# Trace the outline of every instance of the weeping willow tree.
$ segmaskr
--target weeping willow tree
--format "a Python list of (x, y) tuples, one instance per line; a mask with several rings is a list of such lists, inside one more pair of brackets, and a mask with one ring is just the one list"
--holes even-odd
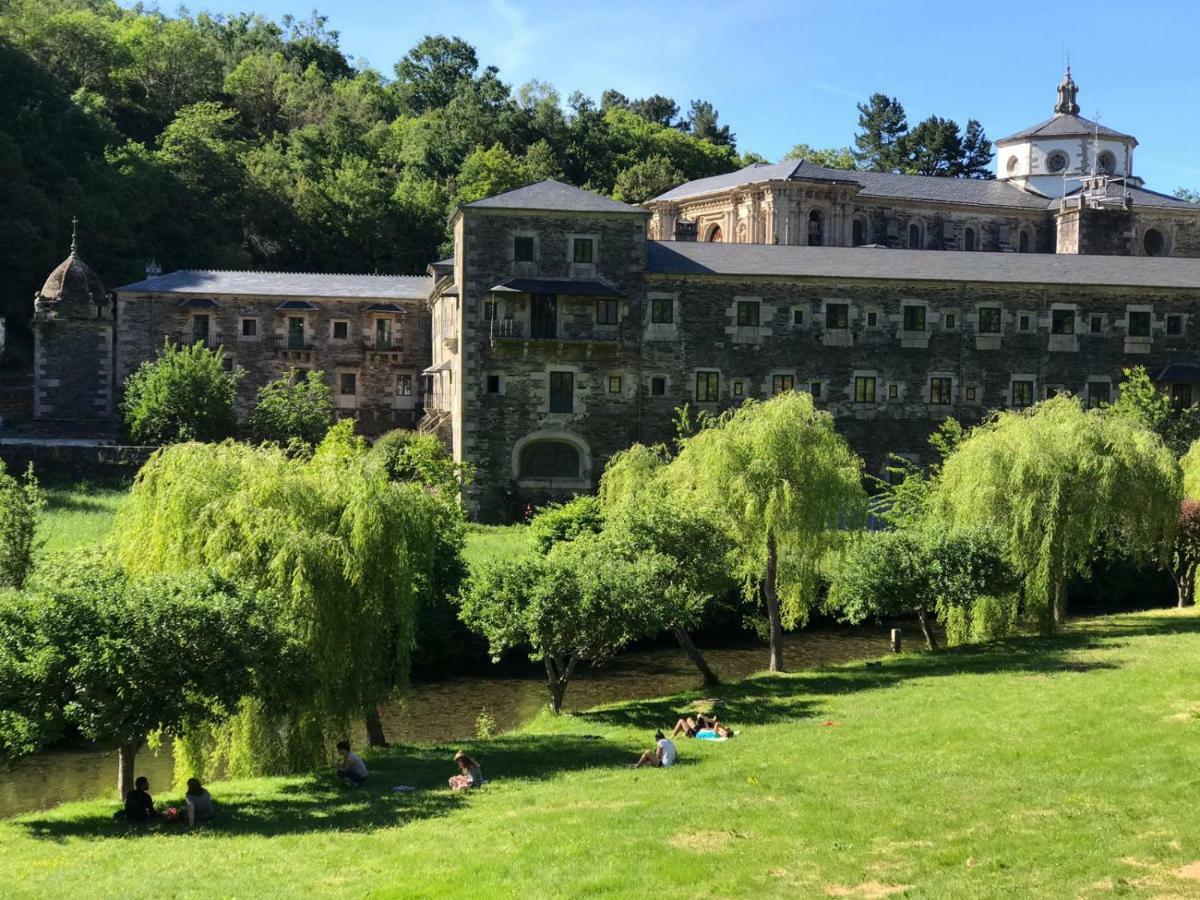
[(809, 394), (788, 391), (766, 402), (747, 402), (681, 442), (681, 451), (663, 473), (675, 491), (721, 525), (732, 546), (728, 558), (748, 600), (761, 599), (769, 619), (770, 671), (783, 670), (782, 630), (804, 620), (816, 599), (819, 565), (827, 552), (842, 541), (843, 529), (860, 526), (865, 518), (866, 498), (862, 483), (862, 462), (835, 431), (831, 415), (815, 409)]
[(413, 641), (415, 591), (431, 569), (435, 514), (433, 498), (421, 485), (394, 482), (345, 421), (334, 427), (309, 461), (291, 459), (275, 446), (255, 447), (237, 443), (176, 445), (158, 452), (141, 471), (117, 519), (118, 551), (125, 568), (134, 575), (207, 567), (225, 577), (271, 591), (283, 598), (286, 623), (307, 650), (312, 671), (298, 674), (290, 690), (242, 704), (245, 716), (283, 721), (282, 751), (275, 756), (274, 768), (304, 767), (320, 741), (311, 739), (322, 731), (345, 731), (352, 717), (368, 717), (407, 677)]
[(971, 432), (945, 461), (934, 499), (935, 510), (953, 526), (991, 526), (998, 529), (1010, 563), (1024, 580), (1026, 606), (1048, 631), (1064, 621), (1067, 605), (1066, 587), (1071, 575), (1086, 576), (1104, 541), (1137, 559), (1166, 562), (1171, 550), (1182, 490), (1180, 466), (1159, 437), (1131, 417), (1084, 410), (1076, 398), (1061, 396), (1021, 412), (1003, 412)]

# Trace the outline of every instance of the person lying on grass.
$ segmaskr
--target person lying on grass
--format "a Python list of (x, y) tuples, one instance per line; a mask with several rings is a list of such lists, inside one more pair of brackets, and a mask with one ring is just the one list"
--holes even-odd
[(678, 720), (670, 736), (674, 737), (682, 733), (689, 738), (696, 738), (710, 740), (727, 739), (733, 737), (734, 732), (716, 718), (699, 714), (694, 717), (689, 716)]
[(461, 750), (455, 754), (454, 761), (459, 766), (460, 774), (449, 777), (449, 785), (452, 790), (459, 791), (482, 787), (484, 780), (479, 764)]
[(656, 749), (643, 752), (636, 764), (632, 764), (632, 768), (640, 768), (645, 766), (658, 767), (669, 767), (675, 763), (676, 755), (676, 748), (674, 742), (666, 737), (661, 730), (655, 733)]
[(190, 778), (187, 782), (187, 788), (185, 797), (187, 808), (187, 819), (189, 827), (194, 827), (197, 822), (211, 819), (214, 813), (212, 797), (197, 778)]
[(365, 762), (355, 753), (351, 751), (350, 741), (346, 740), (338, 741), (336, 746), (341, 759), (337, 771), (338, 778), (344, 783), (350, 783), (354, 785), (360, 785), (367, 777), (368, 771)]

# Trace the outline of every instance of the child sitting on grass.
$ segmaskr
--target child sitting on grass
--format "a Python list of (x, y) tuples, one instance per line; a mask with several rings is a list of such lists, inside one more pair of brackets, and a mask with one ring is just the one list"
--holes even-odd
[(337, 772), (338, 777), (342, 782), (357, 785), (361, 784), (367, 776), (368, 772), (365, 762), (355, 753), (351, 751), (350, 741), (346, 740), (338, 741), (336, 746), (341, 759)]
[(484, 781), (479, 764), (461, 750), (455, 754), (454, 761), (459, 766), (460, 774), (449, 777), (449, 785), (452, 790), (458, 791), (481, 787)]

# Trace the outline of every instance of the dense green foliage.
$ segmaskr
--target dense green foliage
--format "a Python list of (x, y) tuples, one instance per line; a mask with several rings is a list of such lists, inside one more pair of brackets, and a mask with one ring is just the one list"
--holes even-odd
[(180, 444), (158, 452), (142, 470), (117, 520), (116, 538), (122, 564), (134, 575), (210, 567), (224, 577), (280, 593), (285, 623), (295, 630), (311, 658), (311, 677), (297, 681), (297, 694), (265, 712), (287, 716), (292, 727), (308, 729), (302, 714), (312, 712), (332, 730), (345, 728), (351, 717), (369, 715), (408, 675), (414, 638), (416, 597), (430, 577), (437, 516), (434, 499), (423, 485), (391, 481), (346, 420), (334, 427), (310, 460), (295, 460), (275, 446)]
[(528, 523), (528, 533), (532, 546), (537, 552), (545, 554), (557, 543), (600, 532), (604, 526), (604, 512), (599, 498), (592, 495), (580, 495), (567, 502), (550, 504), (540, 509)]
[(45, 504), (45, 495), (36, 479), (31, 463), (21, 481), (10, 474), (0, 460), (0, 585), (21, 589), (33, 568), (35, 552), (38, 548), (38, 532)]
[(1178, 456), (1183, 456), (1200, 437), (1200, 408), (1194, 405), (1175, 408), (1170, 397), (1151, 380), (1143, 366), (1125, 369), (1117, 400), (1107, 407), (1109, 414), (1126, 417), (1159, 435), (1167, 446)]
[(1176, 532), (1175, 542), (1172, 550), (1170, 570), (1176, 585), (1178, 597), (1178, 606), (1183, 607), (1194, 603), (1197, 573), (1200, 568), (1200, 500), (1185, 499), (1181, 504)]
[(1130, 417), (1083, 409), (1077, 399), (1063, 395), (1021, 412), (1002, 412), (970, 432), (947, 458), (940, 476), (935, 504), (941, 517), (952, 525), (996, 528), (1009, 561), (1024, 579), (1026, 608), (1049, 629), (1065, 620), (1067, 584), (1072, 575), (1086, 575), (1105, 543), (1118, 544), (1131, 559), (1168, 562), (1182, 493), (1180, 466), (1159, 437)]
[(817, 598), (819, 564), (827, 552), (842, 542), (845, 527), (854, 527), (864, 519), (866, 500), (862, 485), (862, 463), (834, 428), (831, 414), (816, 409), (807, 393), (786, 392), (766, 402), (749, 401), (681, 442), (680, 454), (667, 466), (665, 476), (686, 506), (697, 509), (724, 530), (734, 549), (729, 556), (730, 572), (742, 585), (746, 598), (755, 602), (761, 597), (770, 623), (771, 670), (782, 669), (782, 629), (804, 621)]
[(932, 115), (910, 130), (904, 108), (898, 99), (876, 92), (864, 103), (858, 104), (860, 132), (855, 137), (857, 163), (864, 169), (880, 172), (894, 172), (917, 175), (987, 179), (994, 177), (990, 169), (992, 146), (980, 123), (970, 118), (964, 131), (952, 120)]
[(211, 350), (199, 343), (181, 347), (165, 342), (156, 359), (142, 363), (126, 380), (124, 388), (123, 418), (130, 437), (136, 444), (159, 445), (183, 441), (218, 441), (233, 435), (236, 425), (235, 402), (238, 382), (243, 372), (225, 371), (220, 350)]
[(249, 431), (254, 440), (261, 442), (273, 442), (285, 447), (301, 449), (315, 447), (325, 436), (333, 422), (333, 400), (331, 390), (322, 372), (310, 371), (302, 377), (289, 375), (268, 383), (259, 389), (256, 403), (248, 418)]
[(5, 756), (21, 755), (47, 746), (71, 727), (90, 740), (118, 744), (131, 757), (154, 732), (176, 733), (230, 711), (241, 696), (252, 691), (256, 676), (269, 675), (282, 659), (283, 637), (273, 626), (270, 606), (262, 599), (204, 573), (131, 580), (101, 553), (59, 558), (39, 572), (27, 593), (5, 595), (0, 603), (0, 741)]
[(955, 609), (969, 613), (979, 599), (1010, 594), (1015, 585), (998, 540), (985, 530), (953, 531), (929, 527), (867, 533), (852, 545), (839, 563), (828, 599), (829, 606), (844, 620), (857, 624), (865, 620), (916, 615), (930, 649), (937, 645), (927, 616), (932, 612), (944, 627)]

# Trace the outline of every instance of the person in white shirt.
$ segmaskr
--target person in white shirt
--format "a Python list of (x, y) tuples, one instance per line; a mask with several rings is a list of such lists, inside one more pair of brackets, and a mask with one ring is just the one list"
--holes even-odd
[(349, 741), (344, 740), (337, 743), (337, 749), (341, 759), (337, 772), (339, 778), (344, 782), (349, 782), (356, 785), (361, 784), (367, 776), (368, 772), (365, 762), (355, 753), (351, 751)]
[(646, 766), (659, 767), (668, 767), (674, 764), (676, 757), (676, 748), (674, 742), (665, 736), (661, 730), (655, 733), (656, 748), (644, 752), (639, 759), (632, 767), (639, 768)]

